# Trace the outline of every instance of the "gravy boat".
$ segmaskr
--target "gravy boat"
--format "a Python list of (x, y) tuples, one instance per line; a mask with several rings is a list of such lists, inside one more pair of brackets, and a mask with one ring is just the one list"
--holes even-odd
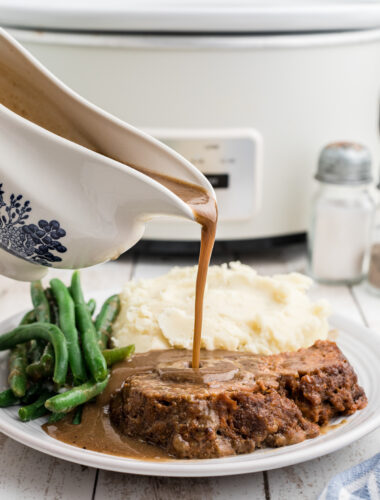
[(54, 103), (58, 113), (67, 118), (72, 126), (85, 137), (84, 145), (78, 144), (46, 130), (0, 104), (0, 273), (12, 278), (27, 281), (41, 278), (50, 267), (70, 269), (86, 267), (114, 259), (131, 247), (142, 237), (146, 222), (157, 216), (175, 216), (194, 221), (194, 213), (188, 205), (164, 186), (129, 165), (145, 168), (201, 186), (215, 196), (212, 186), (194, 166), (167, 146), (88, 102), (63, 84), (11, 37), (0, 28), (0, 63), (21, 75), (26, 83), (38, 88), (44, 97)]

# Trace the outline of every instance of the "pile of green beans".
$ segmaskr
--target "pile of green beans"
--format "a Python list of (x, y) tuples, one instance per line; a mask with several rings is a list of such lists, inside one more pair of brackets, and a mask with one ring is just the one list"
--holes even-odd
[(118, 348), (109, 348), (112, 326), (120, 310), (119, 295), (110, 296), (103, 304), (96, 318), (92, 318), (96, 308), (96, 302), (92, 299), (85, 301), (78, 271), (73, 271), (70, 287), (65, 285), (61, 280), (55, 278), (50, 281), (50, 287), (44, 289), (40, 281), (32, 282), (30, 290), (33, 307), (23, 318), (18, 327), (0, 336), (0, 351), (10, 349), (9, 364), (8, 388), (0, 393), (0, 407), (22, 405), (19, 409), (19, 418), (25, 422), (49, 414), (49, 422), (57, 422), (72, 412), (72, 425), (80, 424), (84, 404), (91, 400), (104, 390), (110, 378), (109, 367), (133, 354), (134, 345)]

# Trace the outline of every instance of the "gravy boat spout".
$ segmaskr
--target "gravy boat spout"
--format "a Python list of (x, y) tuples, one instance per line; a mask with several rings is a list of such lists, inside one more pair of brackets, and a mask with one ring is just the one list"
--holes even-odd
[[(73, 92), (50, 73), (4, 31), (0, 30), (0, 139), (2, 154), (0, 158), (0, 273), (13, 278), (27, 281), (42, 277), (50, 266), (61, 268), (82, 268), (116, 258), (139, 240), (143, 234), (146, 221), (156, 216), (168, 215), (194, 220), (194, 213), (185, 202), (161, 184), (133, 167), (146, 169), (198, 185), (215, 197), (214, 191), (205, 177), (188, 161), (160, 142), (91, 104)], [(10, 97), (1, 91), (5, 78), (12, 81), (15, 94)]]

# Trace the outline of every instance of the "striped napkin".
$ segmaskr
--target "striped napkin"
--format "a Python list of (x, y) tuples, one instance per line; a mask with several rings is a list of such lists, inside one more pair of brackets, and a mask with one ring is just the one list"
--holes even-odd
[(380, 500), (380, 452), (371, 458), (333, 477), (327, 485), (317, 500)]

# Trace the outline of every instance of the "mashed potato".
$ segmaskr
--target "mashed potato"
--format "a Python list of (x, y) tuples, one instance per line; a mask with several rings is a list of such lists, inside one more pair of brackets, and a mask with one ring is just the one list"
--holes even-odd
[[(307, 347), (313, 344), (315, 340), (327, 338), (329, 328), (327, 318), (329, 312), (327, 304), (323, 301), (312, 303), (306, 293), (312, 284), (312, 279), (297, 273), (269, 277), (259, 275), (250, 267), (237, 262), (217, 266), (210, 266), (204, 308), (204, 319), (202, 337), (202, 347), (210, 350), (223, 349), (269, 354), (295, 350), (301, 347)], [(154, 349), (181, 348), (191, 349), (193, 333), (195, 285), (197, 266), (193, 267), (174, 268), (167, 274), (156, 278), (127, 282), (121, 294), (121, 311), (114, 325), (113, 332), (114, 345), (120, 346), (132, 343), (136, 345), (136, 352), (142, 352)]]

